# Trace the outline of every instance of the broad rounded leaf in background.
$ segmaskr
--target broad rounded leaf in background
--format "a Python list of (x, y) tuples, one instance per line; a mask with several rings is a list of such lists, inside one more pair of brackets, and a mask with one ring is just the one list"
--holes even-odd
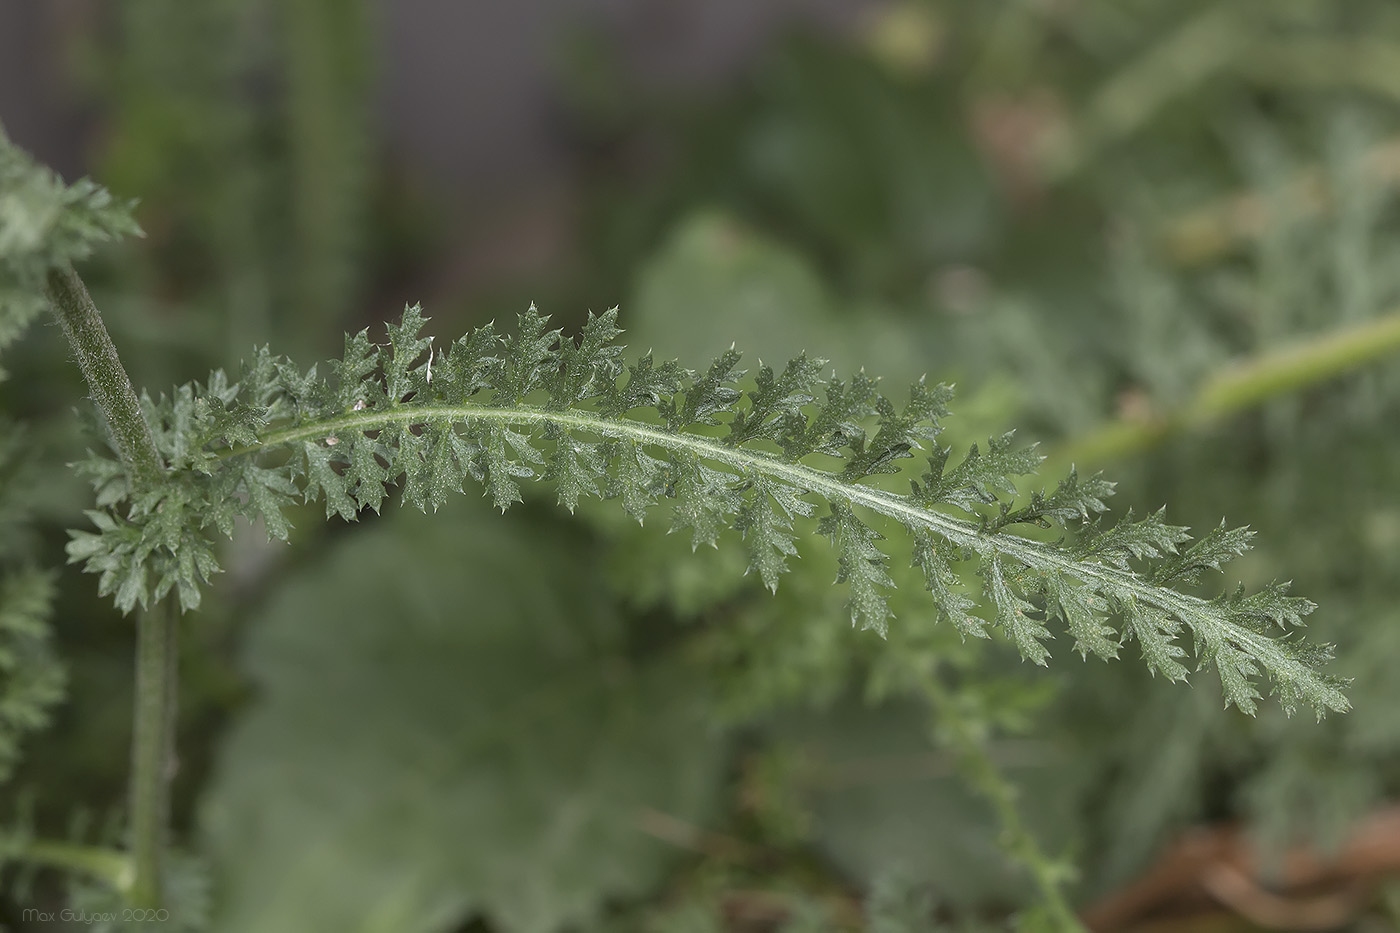
[(641, 830), (648, 811), (702, 823), (715, 800), (725, 741), (705, 723), (697, 682), (665, 657), (642, 664), (627, 659), (620, 622), (595, 583), (586, 542), (560, 540), (519, 517), (505, 521), (481, 508), (453, 508), (430, 518), (405, 511), (352, 534), (273, 598), (249, 635), (245, 662), (259, 694), (222, 749), (222, 765), (202, 803), (202, 830), (215, 871), (216, 930), (300, 931), (406, 931), (444, 929), (483, 913), (501, 930), (533, 933), (588, 922), (606, 903), (650, 892), (679, 852)]

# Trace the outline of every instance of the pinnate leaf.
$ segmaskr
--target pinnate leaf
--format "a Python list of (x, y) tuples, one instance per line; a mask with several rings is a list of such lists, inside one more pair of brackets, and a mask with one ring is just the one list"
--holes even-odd
[[(1221, 525), (1194, 543), (1160, 511), (1142, 520), (1102, 521), (1112, 483), (1072, 471), (1052, 490), (1018, 498), (1016, 477), (1035, 471), (1042, 457), (1006, 432), (954, 462), (936, 440), (951, 392), (920, 379), (898, 405), (864, 372), (847, 381), (821, 375), (821, 364), (802, 355), (780, 368), (762, 365), (747, 386), (733, 348), (698, 373), (649, 355), (624, 366), (614, 312), (590, 318), (580, 338), (565, 337), (531, 306), (515, 336), (502, 337), (488, 324), (435, 354), (416, 305), (375, 349), (362, 334), (347, 338), (347, 357), (324, 368), (331, 380), (261, 350), (232, 385), (220, 373), (147, 403), (160, 453), (174, 468), (167, 483), (135, 495), (109, 466), (88, 464), (104, 506), (96, 533), (76, 532), (69, 555), (100, 575), (100, 588), (126, 610), (174, 587), (188, 609), (199, 599), (199, 586), (217, 569), (207, 529), (229, 532), (235, 512), (262, 517), (275, 537), (289, 532), (281, 512), (295, 495), (324, 502), (328, 516), (354, 519), (361, 508), (379, 509), (394, 483), (417, 509), (440, 508), (471, 478), (501, 511), (524, 498), (523, 481), (552, 481), (559, 503), (572, 510), (585, 495), (611, 498), (640, 523), (654, 504), (668, 503), (672, 529), (689, 533), (696, 548), (734, 530), (748, 545), (751, 570), (772, 590), (811, 527), (800, 524), (824, 502), (829, 512), (814, 528), (832, 541), (854, 624), (884, 632), (889, 621), (890, 574), (881, 536), (888, 528), (904, 528), (936, 610), (967, 636), (986, 634), (985, 622), (957, 572), (968, 561), (981, 570), (986, 613), (1024, 658), (1043, 665), (1049, 657), (1050, 621), (1062, 622), (1079, 653), (1112, 658), (1125, 640), (1136, 641), (1150, 669), (1174, 681), (1187, 677), (1185, 636), (1202, 664), (1219, 669), (1227, 701), (1252, 711), (1260, 677), (1268, 677), (1287, 707), (1304, 701), (1318, 712), (1348, 707), (1339, 683), (1316, 670), (1329, 653), (1291, 635), (1310, 605), (1279, 587), (1213, 600), (1178, 591), (1247, 548), (1250, 532)], [(919, 449), (928, 449), (929, 468), (904, 496), (869, 482)], [(1036, 540), (1010, 531), (1025, 524), (1063, 530), (1058, 541)]]

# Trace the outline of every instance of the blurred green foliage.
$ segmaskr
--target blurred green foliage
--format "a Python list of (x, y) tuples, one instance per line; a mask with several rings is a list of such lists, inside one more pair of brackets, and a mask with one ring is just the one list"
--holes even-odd
[[(923, 627), (922, 582), (903, 569), (888, 650), (929, 663), (951, 703), (914, 688), (845, 617), (832, 556), (807, 556), (770, 599), (733, 540), (712, 551), (589, 503), (573, 519), (537, 501), (513, 521), (483, 523), (468, 504), (435, 521), (397, 512), (350, 530), (304, 512), (290, 553), (270, 551), (248, 533), (227, 548), (219, 593), (186, 634), (177, 828), (206, 860), (214, 930), (903, 930), (1033, 928), (1034, 884), (1001, 850), (1003, 823), (960, 777), (956, 734), (976, 741), (1013, 787), (1047, 864), (1075, 863), (1074, 902), (1086, 906), (1136, 877), (1180, 830), (1205, 821), (1245, 820), (1267, 863), (1294, 841), (1332, 848), (1400, 785), (1399, 574), (1400, 365), (1386, 357), (1206, 418), (1171, 420), (1235, 361), (1298, 348), (1400, 314), (1397, 238), (1400, 17), (1387, 3), (1289, 0), (987, 3), (894, 2), (854, 37), (786, 36), (724, 92), (689, 98), (638, 86), (622, 67), (566, 78), (585, 188), (572, 262), (535, 290), (583, 310), (586, 295), (618, 301), (630, 346), (701, 361), (733, 343), (770, 362), (805, 352), (902, 382), (924, 373), (958, 383), (961, 403), (944, 439), (958, 448), (1016, 423), (1059, 455), (1119, 480), (1115, 511), (1152, 512), (1165, 501), (1183, 524), (1250, 524), (1260, 547), (1232, 566), (1226, 587), (1285, 578), (1319, 604), (1309, 635), (1336, 644), (1355, 710), (1320, 725), (1266, 708), (1256, 720), (1220, 710), (1214, 685), (1177, 690), (1128, 664), (1061, 662), (1034, 672), (1004, 642), (963, 641), (951, 626)], [(95, 42), (81, 62), (101, 118), (91, 154), (94, 177), (140, 204), (148, 240), (97, 260), (95, 293), (138, 384), (161, 387), (234, 361), (256, 342), (309, 359), (338, 346), (340, 333), (392, 314), (367, 297), (405, 264), (405, 212), (378, 154), (368, 99), (374, 73), (364, 4), (221, 2), (122, 5), (114, 41)], [(53, 729), (27, 742), (13, 788), (37, 789), (25, 826), (47, 836), (116, 842), (72, 815), (117, 807), (125, 774), (126, 630), (71, 567), (59, 579), (53, 636), (73, 686)], [(0, 410), (29, 421), (47, 463), (75, 460), (84, 446), (69, 411), (82, 392), (52, 334), (35, 331), (7, 355)], [(57, 567), (84, 493), (56, 470), (23, 499), (24, 561), (0, 538), (7, 587), (20, 564)], [(19, 930), (22, 906), (61, 903), (58, 881), (44, 873), (21, 877), (0, 917)], [(445, 327), (515, 311), (464, 299)], [(552, 572), (520, 580), (519, 552), (547, 555)], [(1354, 911), (1354, 929), (1385, 916), (1381, 901)], [(373, 579), (356, 573), (368, 561), (397, 568)]]
[(204, 848), (224, 883), (220, 929), (435, 929), (478, 910), (510, 929), (554, 929), (596, 919), (609, 899), (648, 894), (677, 860), (678, 850), (643, 830), (652, 821), (710, 822), (719, 800), (725, 739), (706, 721), (702, 672), (673, 653), (629, 652), (626, 628), (587, 563), (588, 540), (527, 519), (502, 529), (485, 506), (454, 506), (433, 517), (404, 513), (348, 540), (281, 589), (261, 613), (263, 623), (245, 647), (245, 662), (261, 698), (225, 742), (225, 766), (202, 802)]

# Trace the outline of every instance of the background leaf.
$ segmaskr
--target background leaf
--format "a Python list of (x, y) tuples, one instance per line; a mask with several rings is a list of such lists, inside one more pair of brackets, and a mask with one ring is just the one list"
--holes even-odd
[(622, 623), (590, 577), (590, 560), (582, 541), (543, 542), (530, 528), (457, 503), (431, 519), (405, 511), (347, 539), (273, 597), (250, 634), (245, 661), (259, 694), (222, 751), (223, 762), (202, 806), (204, 835), (216, 872), (218, 930), (301, 931), (312, 929), (387, 931), (431, 930), (480, 912), (508, 931), (551, 931), (595, 918), (606, 903), (648, 893), (678, 852), (642, 831), (649, 811), (687, 822), (703, 821), (714, 807), (726, 740), (706, 723), (696, 676), (672, 657), (629, 662)]

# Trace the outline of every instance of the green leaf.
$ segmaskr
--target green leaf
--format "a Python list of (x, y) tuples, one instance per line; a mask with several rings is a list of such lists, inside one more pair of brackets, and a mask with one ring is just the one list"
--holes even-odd
[(674, 499), (672, 531), (691, 530), (693, 550), (704, 544), (717, 548), (720, 533), (731, 525), (744, 500), (736, 489), (732, 475), (708, 467), (693, 455), (678, 453), (672, 456), (668, 470), (670, 479), (666, 494)]
[(982, 567), (986, 591), (994, 609), (996, 625), (1007, 634), (1015, 645), (1023, 658), (1043, 667), (1051, 654), (1041, 642), (1051, 636), (1044, 622), (1035, 617), (1035, 607), (1020, 597), (1008, 583), (999, 557), (994, 557)]
[[(1285, 706), (1304, 700), (1318, 712), (1348, 708), (1338, 682), (1315, 669), (1327, 652), (1286, 638), (1309, 605), (1272, 586), (1259, 596), (1212, 600), (1176, 591), (1247, 548), (1249, 532), (1220, 527), (1188, 547), (1185, 529), (1166, 524), (1162, 514), (1112, 525), (1097, 520), (1113, 484), (1072, 471), (1049, 493), (1035, 492), (1017, 508), (1015, 477), (1036, 469), (1041, 457), (1003, 433), (949, 467), (947, 450), (934, 445), (928, 470), (907, 496), (862, 482), (936, 439), (950, 391), (919, 380), (902, 409), (882, 394), (871, 376), (818, 378), (815, 363), (799, 356), (780, 371), (762, 366), (753, 386), (736, 390), (739, 355), (726, 351), (703, 375), (647, 356), (621, 370), (611, 315), (592, 319), (580, 342), (561, 338), (532, 307), (517, 337), (500, 338), (489, 325), (454, 343), (450, 353), (431, 356), (419, 309), (409, 308), (371, 372), (364, 341), (351, 337), (346, 361), (330, 364), (338, 384), (261, 351), (232, 387), (219, 375), (148, 403), (158, 449), (167, 462), (185, 464), (118, 515), (109, 512), (96, 540), (79, 533), (69, 548), (124, 610), (177, 584), (186, 608), (197, 600), (199, 582), (217, 569), (204, 529), (229, 530), (234, 511), (280, 509), (292, 482), (306, 500), (325, 499), (327, 514), (353, 520), (361, 506), (380, 507), (386, 482), (399, 481), (408, 505), (439, 508), (469, 475), (501, 511), (524, 498), (521, 480), (551, 479), (560, 503), (572, 509), (585, 494), (615, 498), (639, 523), (656, 502), (670, 501), (672, 527), (691, 531), (692, 544), (715, 543), (727, 527), (745, 537), (753, 569), (771, 590), (798, 549), (793, 520), (825, 501), (831, 512), (817, 528), (831, 539), (855, 624), (883, 632), (889, 619), (887, 557), (866, 513), (908, 532), (936, 610), (969, 636), (984, 630), (957, 579), (957, 565), (974, 560), (983, 571), (986, 603), (1023, 656), (1041, 664), (1049, 657), (1047, 617), (1063, 620), (1080, 652), (1109, 657), (1124, 638), (1136, 638), (1151, 669), (1177, 681), (1187, 673), (1179, 640), (1189, 633), (1200, 662), (1220, 669), (1228, 700), (1252, 710), (1249, 682), (1267, 675)], [(109, 510), (119, 509), (130, 495), (110, 467), (87, 466)], [(1024, 523), (1065, 531), (1057, 541), (1022, 537), (1006, 529)], [(258, 439), (233, 441), (224, 426), (231, 411)], [(355, 392), (342, 382), (359, 372), (363, 391)], [(689, 428), (728, 422), (725, 434)], [(378, 386), (387, 386), (393, 404), (381, 405)], [(948, 505), (973, 514), (967, 519), (946, 514)], [(249, 459), (271, 474), (245, 470)]]
[(786, 558), (798, 556), (792, 525), (794, 515), (810, 516), (815, 508), (800, 497), (800, 491), (760, 475), (753, 480), (753, 490), (738, 510), (735, 527), (743, 534), (750, 553), (750, 571), (757, 571), (764, 585), (771, 591), (776, 592), (780, 575), (787, 571)]
[(552, 371), (557, 371), (555, 349), (559, 342), (561, 331), (557, 329), (545, 331), (548, 318), (539, 314), (533, 303), (527, 312), (519, 317), (518, 333), (502, 341), (502, 351), (499, 372), (494, 384), (499, 401), (506, 403), (518, 403), (543, 383)]
[(332, 361), (332, 371), (336, 374), (337, 390), (336, 404), (341, 408), (351, 410), (362, 410), (368, 407), (376, 407), (384, 393), (370, 378), (376, 371), (379, 365), (379, 348), (370, 341), (367, 328), (352, 336), (347, 334), (345, 338), (345, 348), (342, 360)]
[(876, 382), (861, 371), (847, 385), (834, 377), (825, 384), (825, 401), (804, 425), (792, 422), (793, 431), (781, 440), (787, 459), (798, 460), (814, 452), (836, 457), (841, 456), (841, 449), (849, 447), (858, 452), (864, 445), (865, 430), (861, 422), (876, 411), (878, 395), (875, 391)]
[(840, 568), (837, 581), (848, 583), (850, 587), (849, 607), (853, 623), (864, 629), (873, 629), (883, 634), (891, 616), (885, 591), (895, 586), (886, 569), (888, 559), (875, 543), (883, 537), (858, 519), (848, 506), (832, 502), (830, 514), (821, 520), (819, 531), (830, 538), (837, 553)]
[(1017, 489), (1011, 477), (1033, 473), (1043, 458), (1033, 447), (1018, 449), (1013, 447), (1014, 432), (1007, 432), (999, 437), (989, 438), (985, 455), (974, 443), (967, 454), (953, 469), (947, 466), (949, 449), (936, 447), (929, 459), (930, 468), (923, 478), (923, 484), (914, 484), (914, 495), (929, 505), (945, 502), (974, 513), (976, 505), (995, 503), (1001, 494), (1014, 495)]
[(1064, 621), (1069, 632), (1075, 641), (1075, 647), (1085, 659), (1091, 653), (1103, 659), (1117, 658), (1119, 646), (1115, 631), (1107, 622), (1109, 607), (1107, 600), (1068, 581), (1058, 575), (1050, 575), (1046, 581), (1047, 609)]
[[(389, 347), (382, 351), (386, 394), (391, 405), (401, 404), (406, 397), (425, 388), (428, 384), (431, 358), (431, 339), (419, 336), (428, 319), (423, 316), (419, 304), (407, 307), (399, 325), (388, 325)], [(346, 372), (363, 367), (362, 361), (356, 359), (341, 370)], [(422, 360), (426, 351), (428, 359)]]
[(1032, 493), (1030, 503), (1014, 510), (1009, 503), (1002, 502), (999, 514), (988, 521), (988, 526), (996, 530), (1020, 522), (1051, 528), (1056, 521), (1062, 523), (1074, 520), (1088, 521), (1092, 514), (1104, 511), (1108, 508), (1103, 500), (1112, 495), (1113, 485), (1097, 474), (1083, 481), (1072, 467), (1069, 476), (1059, 482), (1054, 492), (1046, 494), (1038, 490)]
[(347, 491), (348, 481), (334, 469), (335, 449), (340, 442), (333, 434), (319, 440), (303, 442), (302, 447), (305, 456), (307, 483), (305, 494), (306, 501), (311, 501), (319, 495), (325, 502), (327, 519), (336, 514), (348, 521), (354, 521), (357, 516), (357, 506)]
[(960, 557), (945, 539), (935, 537), (924, 530), (917, 530), (914, 534), (913, 565), (924, 573), (927, 587), (942, 615), (951, 621), (964, 637), (988, 638), (985, 622), (973, 613), (977, 604), (960, 589), (960, 582), (952, 567), (952, 562)]
[(546, 436), (555, 443), (555, 452), (545, 472), (544, 479), (552, 481), (556, 484), (558, 502), (571, 513), (575, 511), (581, 496), (600, 496), (598, 482), (605, 472), (605, 461), (597, 443), (578, 441), (552, 421), (547, 427)]
[(1190, 540), (1189, 530), (1182, 526), (1170, 525), (1164, 522), (1165, 511), (1164, 507), (1142, 521), (1134, 522), (1131, 510), (1116, 524), (1105, 527), (1096, 522), (1088, 526), (1080, 537), (1076, 552), (1081, 555), (1105, 560), (1121, 567), (1127, 567), (1129, 558), (1155, 558), (1176, 553), (1179, 545)]
[(621, 415), (634, 409), (645, 407), (660, 408), (662, 397), (673, 394), (679, 389), (688, 373), (672, 360), (656, 366), (651, 354), (647, 354), (637, 363), (628, 365), (626, 379), (614, 385), (604, 387), (605, 399), (602, 411), (612, 415)]
[(480, 911), (501, 931), (591, 929), (608, 905), (649, 893), (681, 852), (646, 831), (654, 817), (705, 825), (723, 787), (725, 740), (704, 722), (704, 691), (694, 671), (662, 656), (639, 668), (625, 660), (626, 641), (585, 553), (517, 523), (502, 523), (459, 500), (444, 521), (404, 512), (350, 537), (271, 599), (248, 634), (246, 662), (257, 696), (233, 731), (203, 802), (200, 819), (220, 898), (214, 930), (302, 933), (311, 929), (400, 933), (453, 928)]
[(524, 460), (539, 463), (541, 459), (525, 437), (506, 428), (492, 425), (488, 428), (483, 442), (485, 461), (485, 484), (495, 507), (503, 512), (511, 505), (522, 500), (519, 486), (515, 478), (533, 478), (537, 473)]
[(288, 539), (292, 527), (281, 511), (293, 504), (297, 489), (295, 484), (282, 470), (261, 468), (249, 460), (239, 476), (249, 497), (247, 513), (250, 517), (262, 519), (270, 536), (282, 540)]
[(605, 478), (604, 497), (619, 499), (625, 511), (642, 524), (648, 507), (665, 487), (665, 478), (662, 472), (663, 463), (646, 453), (641, 446), (630, 439), (610, 442), (604, 451), (609, 467)]
[(725, 441), (735, 446), (760, 438), (777, 439), (806, 421), (801, 410), (814, 401), (814, 392), (824, 361), (812, 359), (803, 354), (789, 361), (779, 376), (770, 366), (761, 366), (754, 390), (749, 393), (749, 405), (736, 411)]
[(1144, 659), (1153, 673), (1160, 673), (1170, 681), (1185, 681), (1189, 670), (1177, 660), (1185, 656), (1185, 651), (1174, 640), (1180, 629), (1180, 623), (1157, 607), (1143, 604), (1133, 596), (1121, 601), (1120, 608), (1125, 618), (1125, 634), (1130, 635), (1138, 641)]
[[(84, 178), (68, 186), (52, 171), (35, 163), (0, 130), (0, 353), (21, 337), (33, 320), (47, 308), (45, 279), (48, 271), (87, 257), (96, 244), (142, 233), (132, 216), (132, 203), (115, 201), (107, 190)], [(0, 382), (6, 375), (0, 369)]]
[(593, 396), (601, 389), (613, 385), (622, 368), (621, 358), (622, 348), (614, 342), (622, 332), (616, 325), (617, 309), (613, 307), (600, 316), (595, 316), (590, 312), (577, 342), (571, 339), (564, 341), (561, 348), (559, 369), (555, 378), (546, 380), (550, 385), (551, 407), (565, 408), (571, 404)]
[(1153, 579), (1162, 585), (1198, 583), (1206, 570), (1220, 570), (1223, 563), (1245, 552), (1253, 535), (1247, 527), (1228, 529), (1222, 519), (1221, 525), (1213, 529), (1178, 556), (1164, 561), (1153, 573)]
[(882, 396), (875, 404), (880, 416), (877, 434), (869, 444), (861, 448), (848, 461), (842, 475), (849, 480), (879, 473), (894, 473), (897, 469), (893, 461), (912, 456), (911, 450), (921, 449), (938, 436), (939, 430), (938, 420), (948, 414), (946, 405), (953, 395), (950, 387), (943, 385), (931, 387), (922, 379), (911, 385), (908, 404), (901, 410), (897, 410), (892, 402)]
[(44, 728), (48, 723), (51, 709), (65, 696), (66, 673), (52, 653), (48, 621), (56, 591), (54, 574), (33, 569), (24, 569), (0, 575), (0, 785), (7, 781), (19, 756), (19, 744), (25, 734)]
[(341, 442), (350, 445), (350, 460), (345, 476), (347, 483), (354, 483), (353, 492), (358, 508), (372, 508), (377, 514), (387, 493), (385, 484), (390, 480), (390, 470), (381, 463), (381, 455), (387, 461), (391, 459), (386, 448), (359, 430), (348, 431), (340, 434)]
[(673, 432), (693, 424), (716, 424), (715, 413), (730, 411), (742, 394), (732, 386), (745, 374), (736, 367), (742, 355), (732, 346), (714, 361), (703, 377), (699, 377), (669, 406), (663, 407), (662, 414)]

